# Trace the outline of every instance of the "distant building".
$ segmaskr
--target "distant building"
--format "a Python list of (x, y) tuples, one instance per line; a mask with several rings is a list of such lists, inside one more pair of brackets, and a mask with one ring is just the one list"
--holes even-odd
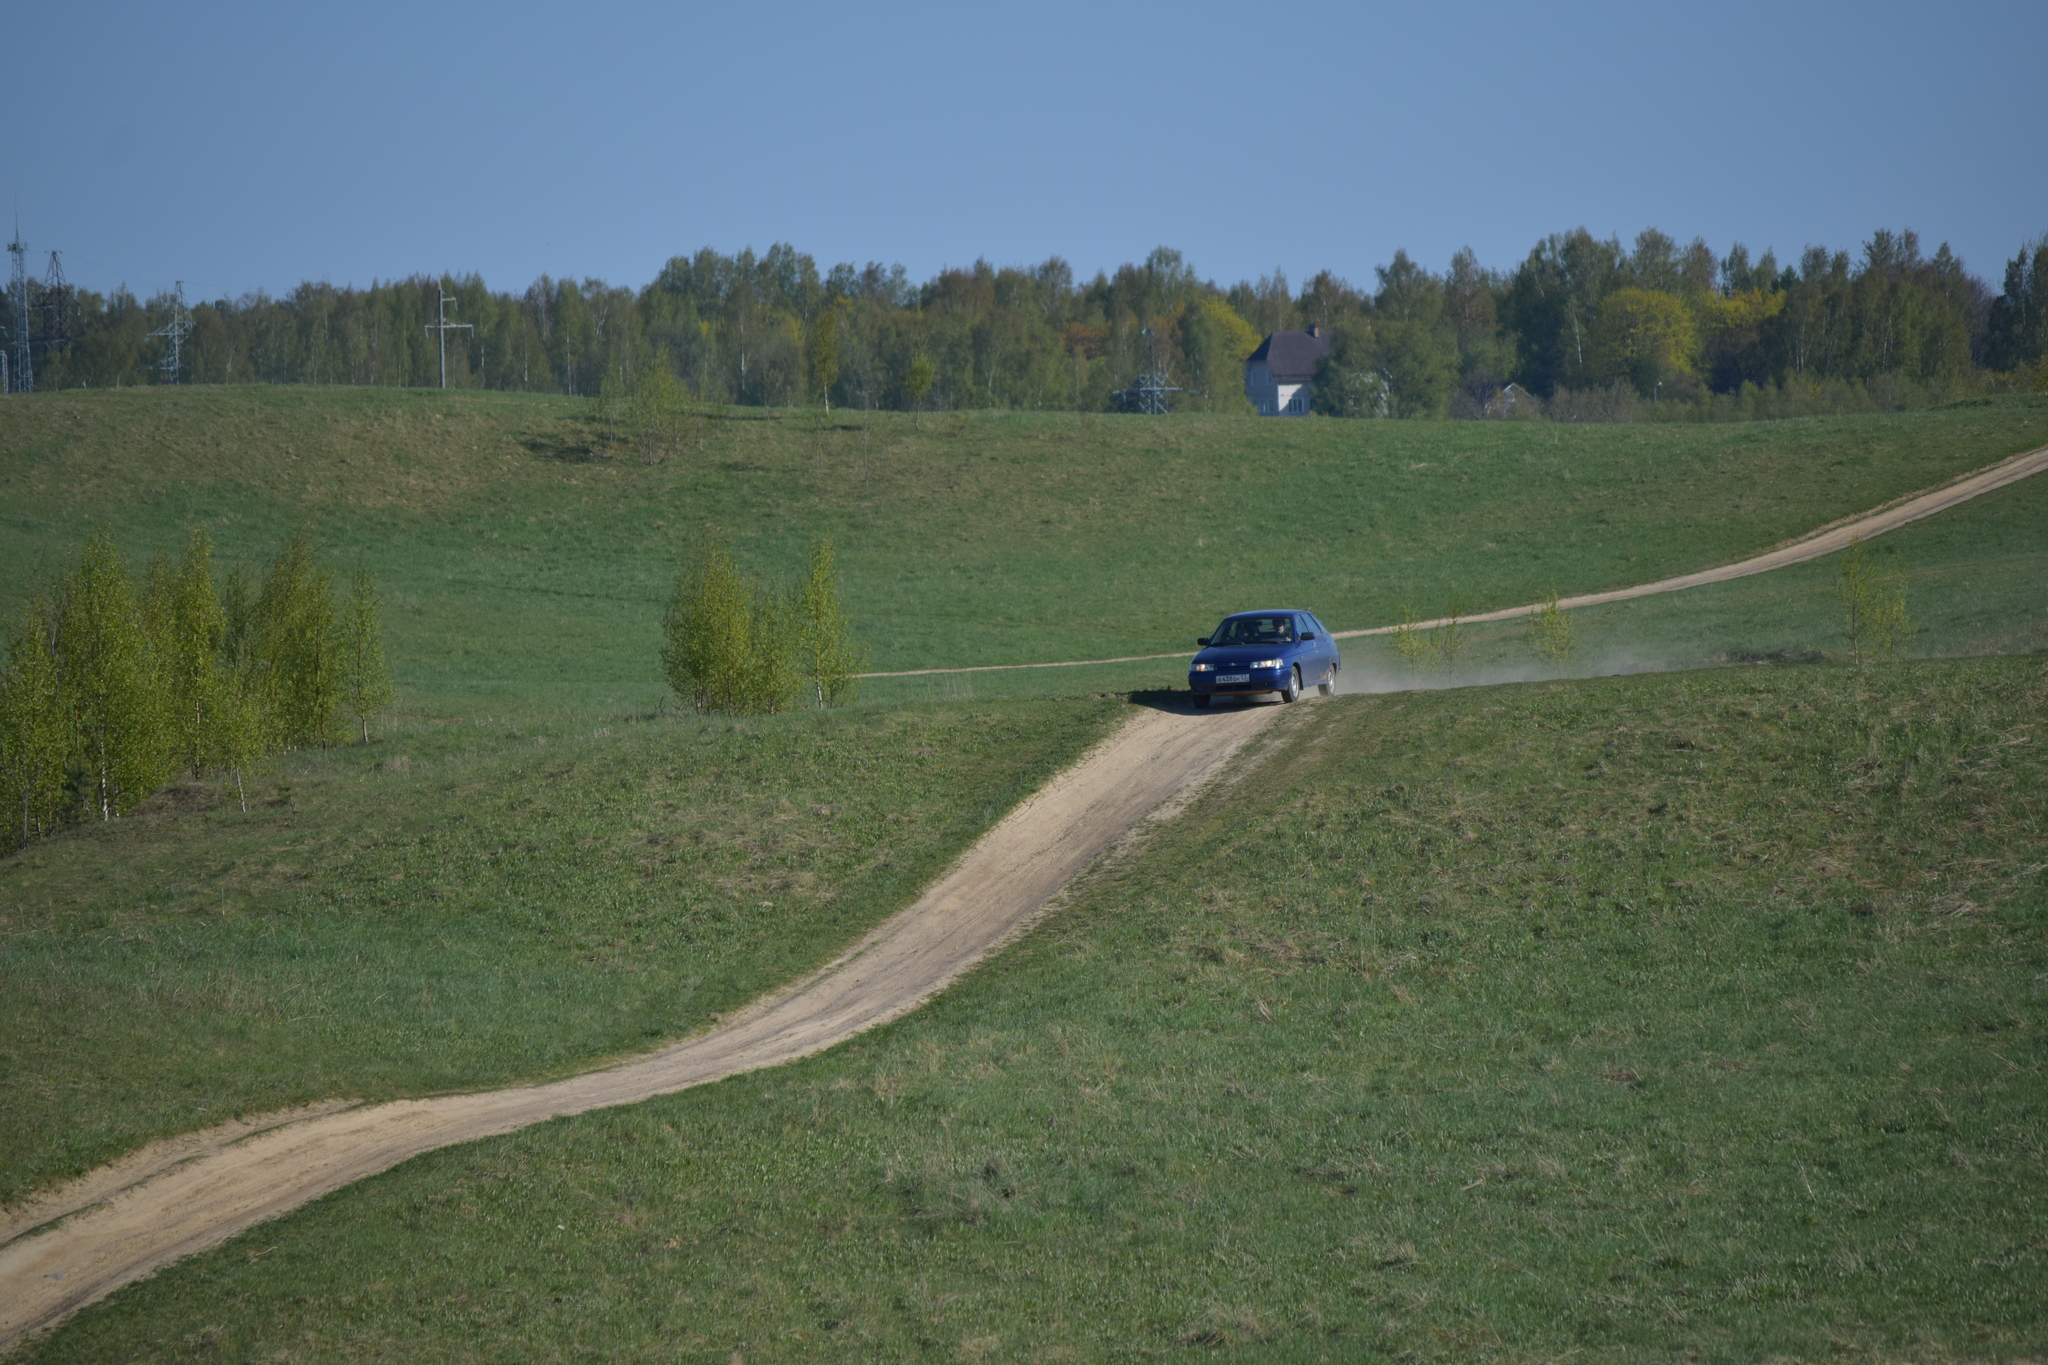
[(1261, 416), (1303, 416), (1309, 413), (1312, 400), (1312, 382), (1319, 362), (1331, 354), (1332, 342), (1326, 329), (1314, 325), (1307, 330), (1270, 333), (1245, 362), (1245, 394)]

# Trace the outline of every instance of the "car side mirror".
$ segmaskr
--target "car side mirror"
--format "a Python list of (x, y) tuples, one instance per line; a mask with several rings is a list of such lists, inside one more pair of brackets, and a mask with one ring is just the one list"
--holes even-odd
[(1315, 640), (1318, 637), (1312, 632), (1304, 632), (1300, 638), (1302, 642), (1307, 642)]
[(1207, 647), (1210, 642), (1209, 637), (1202, 637), (1197, 640), (1198, 647)]

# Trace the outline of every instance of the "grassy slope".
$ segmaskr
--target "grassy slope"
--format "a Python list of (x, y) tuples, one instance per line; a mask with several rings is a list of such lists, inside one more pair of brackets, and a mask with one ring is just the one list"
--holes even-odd
[[(0, 865), (0, 973), (14, 1008), (0, 1028), (10, 1105), (0, 1120), (0, 1196), (102, 1159), (143, 1136), (333, 1090), (366, 1095), (498, 1082), (644, 1044), (818, 959), (888, 907), (1109, 717), (1109, 707), (988, 706), (992, 693), (1065, 694), (1169, 680), (1173, 665), (873, 683), (869, 714), (829, 722), (822, 746), (794, 719), (736, 735), (646, 719), (652, 620), (688, 527), (720, 521), (759, 564), (788, 564), (817, 525), (841, 540), (880, 665), (1071, 655), (1173, 646), (1220, 594), (1307, 595), (1382, 620), (1450, 580), (1491, 585), (1470, 606), (1640, 579), (1726, 558), (2044, 439), (2048, 410), (2019, 403), (1889, 419), (1665, 432), (1012, 417), (875, 426), (866, 485), (855, 476), (859, 434), (790, 415), (747, 418), (711, 435), (703, 456), (654, 471), (589, 457), (586, 405), (548, 399), (256, 389), (44, 397), (0, 407), (0, 561), (11, 580), (70, 555), (87, 525), (112, 523), (130, 546), (168, 545), (197, 516), (231, 549), (270, 545), (298, 520), (383, 571), (408, 711), (377, 751), (294, 758), (251, 819), (223, 812), (157, 817), (57, 841)], [(1930, 649), (2038, 648), (2045, 491), (2028, 484), (1878, 543), (1911, 570)], [(1666, 662), (1830, 646), (1829, 563), (1581, 616), (1588, 659), (1644, 648)], [(1270, 540), (1299, 523), (1302, 562), (1218, 563), (1179, 544), (1214, 523), (1226, 495), (1230, 521)], [(1521, 648), (1506, 632), (1474, 652), (1504, 662)], [(404, 752), (409, 774), (371, 769)], [(880, 706), (933, 703), (892, 720)]]
[[(1878, 573), (1904, 575), (1909, 608), (1922, 628), (1912, 650), (1923, 657), (2038, 651), (2048, 646), (2048, 478), (2035, 477), (1883, 536), (1868, 546)], [(1843, 557), (1839, 554), (1751, 578), (1574, 612), (1579, 656), (1564, 670), (1588, 673), (1697, 667), (1732, 662), (1847, 657), (1841, 609), (1835, 590)], [(1431, 672), (1416, 674), (1399, 663), (1385, 638), (1346, 641), (1347, 678), (1359, 686), (1398, 687), (1548, 675), (1528, 648), (1529, 632), (1520, 622), (1468, 627), (1465, 663), (1453, 680)]]
[(473, 726), (404, 733), (379, 746), (294, 756), (245, 815), (209, 787), (170, 793), (211, 807), (85, 827), (0, 862), (0, 1199), (97, 1164), (149, 1137), (327, 1095), (373, 1096), (480, 1087), (579, 1067), (680, 1034), (821, 962), (914, 894), (954, 854), (1120, 717), (1118, 703), (1024, 703), (803, 715), (748, 722), (669, 720), (568, 733)]
[(61, 1329), (36, 1360), (727, 1359), (1106, 1359), (1190, 1350), (1227, 1359), (1509, 1359), (2008, 1358), (2044, 1350), (2048, 940), (2039, 840), (2048, 809), (2040, 659), (1979, 659), (1870, 669), (1785, 668), (1341, 699), (1292, 712), (1270, 759), (1089, 880), (1053, 922), (919, 1014), (825, 1056), (755, 1077), (427, 1156), (134, 1287)]
[(0, 406), (0, 579), (17, 580), (73, 555), (87, 528), (108, 523), (137, 549), (172, 545), (191, 520), (207, 520), (230, 555), (264, 553), (295, 523), (313, 526), (341, 563), (362, 555), (383, 575), (404, 707), (438, 714), (627, 711), (653, 704), (662, 690), (650, 663), (659, 608), (678, 560), (706, 524), (725, 526), (753, 564), (788, 573), (815, 532), (828, 529), (842, 548), (851, 605), (880, 669), (1092, 656), (1179, 648), (1224, 610), (1275, 599), (1302, 600), (1339, 627), (1395, 620), (1404, 601), (1431, 612), (1455, 593), (1472, 609), (1624, 584), (1725, 561), (2048, 439), (2048, 400), (2017, 399), (1903, 415), (1734, 426), (1561, 428), (1534, 424), (1360, 423), (1002, 414), (825, 425), (815, 413), (749, 413), (709, 425), (703, 449), (652, 469), (603, 455), (587, 401), (525, 396), (251, 388), (49, 394)]

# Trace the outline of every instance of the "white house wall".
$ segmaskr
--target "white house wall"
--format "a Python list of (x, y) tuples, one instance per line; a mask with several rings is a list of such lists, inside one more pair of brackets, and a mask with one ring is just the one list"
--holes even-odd
[(1246, 366), (1245, 394), (1260, 416), (1305, 416), (1311, 404), (1313, 386), (1308, 383), (1281, 383), (1276, 381), (1269, 366), (1263, 362)]

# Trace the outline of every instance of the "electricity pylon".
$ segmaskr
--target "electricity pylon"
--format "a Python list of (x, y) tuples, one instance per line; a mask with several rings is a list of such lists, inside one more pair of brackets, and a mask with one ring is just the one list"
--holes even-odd
[(164, 338), (168, 344), (168, 353), (162, 366), (170, 376), (168, 382), (173, 385), (178, 384), (182, 363), (182, 343), (192, 330), (189, 314), (184, 303), (182, 281), (177, 281), (171, 318), (164, 327), (146, 335), (150, 338)]
[(11, 364), (8, 377), (8, 391), (19, 393), (33, 392), (33, 384), (28, 279), (26, 260), (29, 248), (20, 237), (18, 218), (14, 238), (7, 249), (13, 258), (9, 292), (11, 319)]

